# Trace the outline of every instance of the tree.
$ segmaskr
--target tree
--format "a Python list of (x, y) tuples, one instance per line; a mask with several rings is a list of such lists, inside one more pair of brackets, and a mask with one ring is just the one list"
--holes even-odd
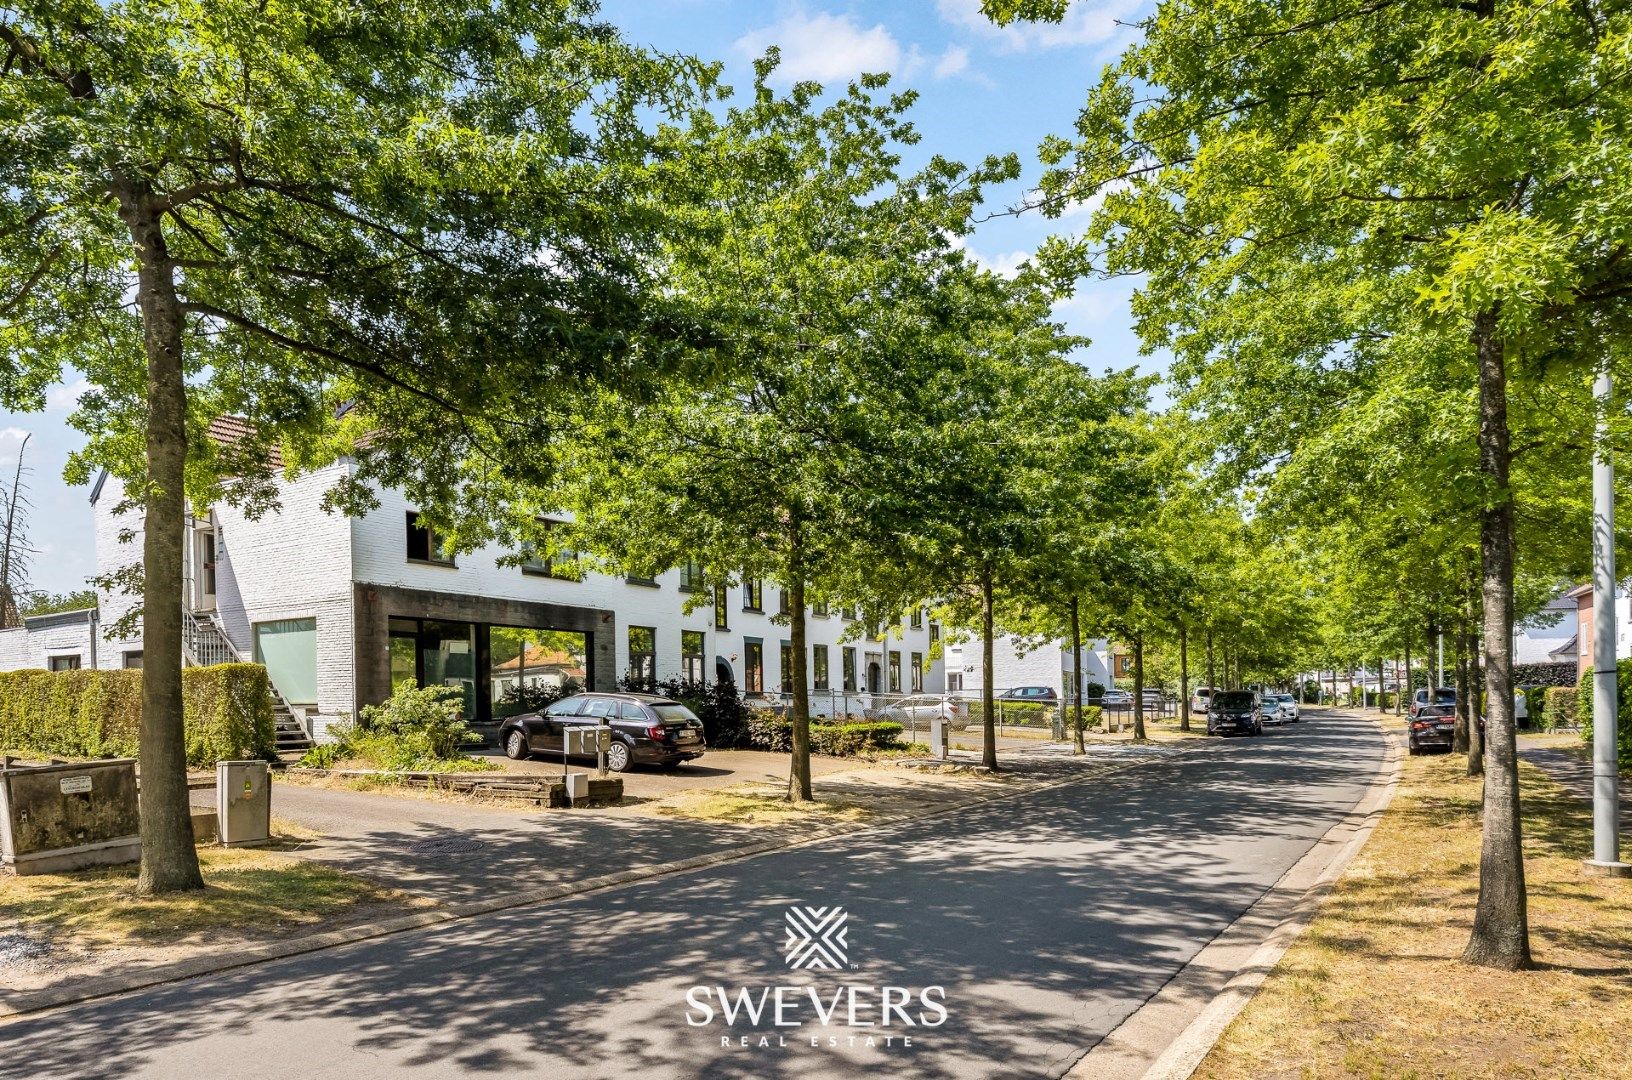
[[(140, 744), (143, 893), (201, 887), (188, 812), (180, 715), (183, 514), (187, 501), (231, 500), (261, 511), (273, 500), (268, 450), (280, 444), (292, 470), (351, 455), (359, 464), (330, 501), (343, 510), (370, 505), (375, 485), (402, 484), (440, 523), (462, 505), (469, 521), (487, 518), (490, 477), (536, 470), (538, 459), (501, 450), (548, 444), (555, 402), (587, 383), (634, 386), (671, 370), (696, 329), (656, 283), (655, 247), (674, 225), (663, 205), (678, 171), (645, 130), (642, 117), (688, 102), (712, 69), (627, 47), (583, 5), (526, 0), (386, 0), (367, 9), (328, 0), (272, 8), (247, 0), (90, 3), (20, 0), (0, 17), (0, 357), (0, 398), (9, 409), (37, 408), (66, 363), (92, 383), (74, 419), (90, 443), (70, 464), (69, 480), (84, 483), (92, 464), (110, 467), (145, 515), (141, 581), (145, 669)], [(216, 447), (201, 432), (221, 412), (245, 415), (255, 431), (234, 447)]]
[[(1544, 387), (1577, 380), (1625, 339), (1632, 266), (1624, 257), (1628, 213), (1620, 201), (1632, 163), (1623, 152), (1632, 97), (1612, 10), (1597, 2), (1557, 8), (1482, 0), (1457, 7), (1391, 4), (1338, 10), (1307, 0), (1289, 5), (1235, 0), (1222, 4), (1166, 3), (1145, 23), (1146, 39), (1129, 50), (1090, 94), (1074, 143), (1054, 139), (1043, 150), (1054, 169), (1041, 190), (1053, 205), (1105, 193), (1088, 238), (1104, 245), (1102, 269), (1150, 274), (1137, 306), (1144, 340), (1177, 348), (1180, 370), (1209, 384), (1215, 401), (1248, 387), (1279, 401), (1273, 416), (1302, 423), (1312, 387), (1392, 362), (1402, 349), (1426, 348), (1468, 374), (1463, 387), (1477, 398), (1477, 492), (1488, 742), (1479, 898), (1466, 960), (1511, 969), (1530, 965), (1510, 676), (1516, 552), (1510, 383)], [(997, 15), (1061, 16), (1066, 0), (991, 0)]]
[(25, 617), (71, 611), (94, 609), (98, 607), (98, 596), (94, 589), (84, 589), (62, 594), (53, 594), (42, 591), (30, 593), (23, 604), (21, 614)]
[(27, 579), (27, 568), (32, 551), (27, 540), (27, 515), (30, 507), (24, 483), (25, 471), (24, 458), (31, 435), (25, 435), (18, 446), (18, 456), (9, 485), (0, 486), (0, 557), (0, 627), (20, 627), (30, 590)]
[(648, 400), (609, 400), (573, 441), (562, 490), (515, 503), (523, 520), (553, 502), (572, 512), (579, 544), (626, 568), (647, 574), (687, 562), (699, 563), (712, 583), (766, 579), (784, 588), (791, 649), (791, 762), (789, 800), (811, 801), (807, 604), (812, 599), (861, 607), (871, 625), (894, 623), (917, 596), (877, 553), (906, 473), (928, 467), (913, 446), (930, 388), (918, 374), (933, 370), (952, 335), (966, 329), (946, 311), (945, 280), (973, 273), (951, 239), (968, 231), (983, 182), (1012, 176), (1013, 160), (991, 160), (974, 170), (935, 157), (915, 175), (900, 172), (900, 150), (918, 139), (904, 115), (915, 98), (910, 92), (875, 101), (887, 77), (865, 76), (824, 107), (819, 85), (802, 81), (781, 97), (766, 85), (778, 60), (774, 51), (757, 64), (753, 95), (720, 118), (700, 110), (687, 137), (711, 162), (705, 202), (723, 208), (718, 229), (665, 253), (670, 283), (719, 330), (707, 349), (724, 375), (704, 385), (679, 382)]

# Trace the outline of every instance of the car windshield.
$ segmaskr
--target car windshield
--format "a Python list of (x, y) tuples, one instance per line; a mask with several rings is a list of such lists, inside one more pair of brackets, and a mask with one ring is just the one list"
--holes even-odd
[(1290, 703), (1294, 701), (1293, 695), (1288, 694), (1281, 694), (1276, 696), (1276, 701), (1282, 703)]
[(687, 707), (678, 703), (655, 703), (649, 706), (662, 721), (677, 723), (698, 721), (696, 715)]
[(1454, 689), (1440, 689), (1435, 691), (1434, 700), (1434, 704), (1455, 704), (1456, 700), (1456, 694)]
[(1240, 709), (1251, 708), (1255, 704), (1252, 692), (1242, 691), (1219, 692), (1216, 696), (1216, 702), (1219, 707), (1229, 709), (1233, 708)]

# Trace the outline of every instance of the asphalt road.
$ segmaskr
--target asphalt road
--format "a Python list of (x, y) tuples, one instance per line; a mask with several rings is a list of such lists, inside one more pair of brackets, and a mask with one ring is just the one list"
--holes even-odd
[[(1317, 717), (1259, 738), (1206, 743), (1191, 753), (1112, 776), (619, 890), (508, 912), (94, 1002), (0, 1026), (0, 1077), (345, 1077), (801, 1077), (905, 1074), (920, 1077), (1059, 1076), (1255, 900), (1358, 800), (1382, 763), (1383, 738), (1361, 720)], [(848, 912), (845, 969), (789, 971), (783, 960), (784, 915), (790, 905), (842, 906)], [(739, 1012), (729, 1028), (718, 1010), (718, 994), (787, 986), (782, 1028), (768, 1009), (755, 1026)], [(910, 1004), (883, 1015), (878, 988), (899, 988)], [(826, 1028), (814, 1017), (809, 988), (832, 1013)], [(687, 1002), (688, 993), (716, 1009), (709, 1022)], [(853, 987), (857, 1026), (848, 1024)]]

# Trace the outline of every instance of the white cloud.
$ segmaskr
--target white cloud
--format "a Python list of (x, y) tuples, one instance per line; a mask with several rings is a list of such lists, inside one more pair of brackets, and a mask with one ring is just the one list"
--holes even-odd
[(1019, 250), (988, 257), (968, 245), (965, 237), (951, 237), (951, 247), (965, 251), (978, 267), (1002, 277), (1011, 279), (1018, 275), (1021, 265), (1033, 257), (1034, 252)]
[(1150, 0), (1097, 0), (1091, 3), (1080, 0), (1070, 5), (1064, 18), (1058, 23), (1019, 21), (1003, 27), (993, 22), (981, 12), (981, 0), (937, 0), (938, 11), (944, 21), (963, 30), (974, 32), (1013, 51), (1041, 48), (1073, 47), (1114, 45), (1119, 48), (1134, 36), (1125, 24), (1134, 19)]
[(807, 80), (829, 83), (845, 80), (866, 72), (905, 75), (922, 65), (922, 56), (915, 47), (906, 50), (882, 23), (863, 28), (851, 15), (835, 15), (823, 12), (812, 15), (796, 10), (775, 23), (745, 34), (735, 41), (736, 50), (752, 58), (762, 55), (773, 44), (781, 48), (781, 61), (774, 80), (784, 84)]
[(46, 411), (68, 411), (76, 406), (81, 395), (91, 388), (88, 379), (80, 378), (73, 382), (61, 384), (52, 387), (47, 391), (46, 402)]
[(23, 429), (13, 426), (9, 426), (0, 430), (0, 442), (19, 441), (31, 434)]
[(960, 46), (949, 46), (937, 62), (934, 68), (933, 73), (936, 78), (947, 78), (967, 72), (969, 66), (969, 53), (967, 48)]

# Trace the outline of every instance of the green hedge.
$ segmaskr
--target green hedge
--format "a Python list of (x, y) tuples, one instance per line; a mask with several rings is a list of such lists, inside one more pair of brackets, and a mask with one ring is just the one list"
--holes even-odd
[[(142, 683), (140, 670), (83, 669), (65, 672), (31, 670), (0, 673), (0, 740), (13, 752), (69, 757), (136, 756), (140, 721)], [(220, 759), (275, 758), (275, 729), (266, 669), (258, 664), (231, 664), (211, 667), (188, 667), (182, 673), (184, 724), (188, 765), (205, 767)]]
[[(899, 739), (904, 727), (898, 722), (877, 721), (825, 724), (812, 721), (811, 727), (811, 748), (813, 752), (837, 756), (847, 756), (868, 750), (897, 748), (900, 744)], [(792, 748), (791, 718), (767, 710), (748, 710), (748, 737), (755, 748), (788, 753)]]
[[(1033, 726), (1044, 727), (1052, 725), (1055, 714), (1055, 706), (1031, 702), (996, 701), (994, 719), (1005, 725), (1016, 726)], [(972, 710), (978, 719), (978, 708)]]
[[(1617, 695), (1619, 699), (1617, 713), (1617, 750), (1621, 769), (1632, 768), (1632, 659), (1624, 659), (1617, 662)], [(1593, 740), (1593, 672), (1588, 668), (1581, 676), (1577, 692), (1577, 715), (1583, 740), (1590, 745)]]

